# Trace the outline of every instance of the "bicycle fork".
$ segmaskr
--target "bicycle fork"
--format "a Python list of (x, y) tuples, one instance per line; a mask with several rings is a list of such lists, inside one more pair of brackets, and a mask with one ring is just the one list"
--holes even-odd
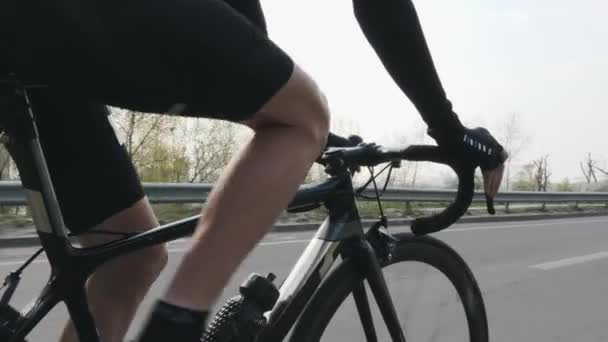
[[(356, 266), (356, 269), (360, 271), (363, 279), (367, 279), (371, 290), (374, 296), (390, 335), (393, 341), (406, 342), (395, 307), (390, 295), (386, 281), (382, 272), (378, 258), (374, 249), (367, 240), (361, 239), (353, 244), (352, 259)], [(377, 341), (369, 304), (364, 285), (363, 280), (354, 287), (353, 294), (355, 301), (363, 326), (368, 341)]]

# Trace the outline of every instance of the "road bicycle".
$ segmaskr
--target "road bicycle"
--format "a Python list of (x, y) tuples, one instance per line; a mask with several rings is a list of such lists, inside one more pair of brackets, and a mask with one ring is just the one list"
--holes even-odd
[[(291, 271), (279, 287), (278, 299), (265, 315), (267, 320), (257, 341), (281, 341), (287, 338), (294, 342), (324, 341), (324, 334), (335, 313), (349, 295), (354, 297), (365, 341), (378, 341), (378, 336), (372, 317), (368, 290), (372, 293), (392, 341), (405, 341), (407, 326), (402, 326), (383, 272), (385, 267), (411, 260), (428, 265), (445, 276), (456, 291), (464, 310), (469, 342), (488, 342), (488, 325), (483, 299), (475, 277), (461, 256), (445, 243), (428, 235), (448, 227), (465, 213), (472, 201), (475, 168), (467, 165), (435, 146), (411, 146), (403, 148), (387, 148), (371, 143), (364, 143), (357, 137), (343, 138), (330, 133), (327, 147), (317, 161), (326, 167), (327, 179), (317, 184), (302, 186), (287, 208), (288, 212), (299, 212), (325, 207), (327, 216)], [(161, 226), (149, 231), (130, 234), (108, 243), (90, 248), (83, 248), (72, 244), (64, 225), (37, 133), (34, 113), (29, 103), (28, 92), (34, 86), (21, 84), (16, 77), (11, 75), (0, 80), (0, 97), (11, 106), (5, 113), (2, 141), (10, 139), (24, 148), (30, 157), (28, 161), (40, 182), (40, 192), (27, 191), (29, 203), (42, 248), (16, 270), (6, 277), (0, 299), (0, 341), (21, 342), (58, 303), (64, 302), (81, 341), (92, 342), (100, 341), (85, 295), (85, 281), (102, 263), (141, 249), (192, 235), (200, 216), (195, 216)], [(402, 160), (435, 162), (450, 166), (460, 179), (456, 199), (443, 211), (430, 217), (416, 218), (411, 225), (412, 233), (391, 234), (388, 229), (388, 220), (382, 210), (381, 194), (386, 188), (392, 169), (399, 166)], [(31, 306), (19, 312), (9, 304), (24, 270), (43, 251), (51, 267), (49, 280)], [(370, 227), (364, 227), (357, 206), (357, 200), (370, 185), (374, 187), (381, 217)], [(365, 185), (355, 188), (352, 176), (363, 167), (371, 167), (386, 163), (385, 169), (377, 174), (372, 173)], [(378, 187), (377, 176), (385, 171), (389, 174), (383, 187)], [(492, 204), (490, 200), (487, 207), (492, 211)]]

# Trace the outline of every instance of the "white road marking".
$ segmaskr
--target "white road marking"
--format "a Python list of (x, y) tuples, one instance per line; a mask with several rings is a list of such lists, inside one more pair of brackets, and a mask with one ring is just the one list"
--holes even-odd
[(534, 265), (528, 267), (538, 269), (545, 270), (551, 270), (559, 268), (564, 267), (575, 265), (598, 260), (608, 258), (608, 252), (599, 252), (597, 253), (580, 256), (562, 259), (550, 262), (542, 263)]

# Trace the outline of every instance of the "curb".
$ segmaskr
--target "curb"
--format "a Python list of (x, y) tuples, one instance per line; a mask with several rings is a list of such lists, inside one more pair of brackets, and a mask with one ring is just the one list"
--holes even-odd
[[(469, 223), (506, 222), (529, 221), (559, 219), (587, 217), (593, 217), (608, 216), (608, 212), (591, 212), (585, 213), (581, 212), (579, 213), (538, 214), (505, 215), (497, 216), (474, 216), (462, 217), (456, 224)], [(37, 235), (23, 235), (23, 236), (0, 238), (0, 248), (8, 248), (31, 247), (40, 245), (39, 239)], [(280, 233), (314, 231), (318, 229), (322, 222), (315, 223), (304, 223), (286, 224), (276, 225), (271, 232)], [(413, 218), (389, 218), (389, 225), (408, 225), (412, 222)], [(369, 219), (363, 220), (364, 225), (368, 225), (377, 221)]]

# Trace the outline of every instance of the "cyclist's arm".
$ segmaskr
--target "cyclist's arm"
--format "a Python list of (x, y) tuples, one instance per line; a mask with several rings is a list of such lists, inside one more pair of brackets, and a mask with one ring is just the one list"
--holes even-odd
[(429, 50), (414, 6), (410, 0), (353, 0), (355, 15), (362, 30), (390, 75), (401, 89), (417, 108), (426, 124), (433, 130), (442, 130), (441, 134), (450, 134), (454, 130), (460, 130), (462, 126), (457, 116), (452, 109), (452, 104), (448, 99), (438, 76)]
[(463, 160), (468, 160), (473, 164), (481, 166), (484, 176), (484, 185), (486, 193), (490, 198), (495, 196), (501, 183), (505, 160), (507, 156), (502, 147), (487, 130), (481, 129), (472, 130), (463, 126), (452, 108), (438, 76), (414, 6), (411, 0), (353, 0), (355, 14), (361, 28), (387, 70), (396, 83), (416, 107), (429, 128), (429, 135), (435, 139), (440, 146), (450, 149)]

